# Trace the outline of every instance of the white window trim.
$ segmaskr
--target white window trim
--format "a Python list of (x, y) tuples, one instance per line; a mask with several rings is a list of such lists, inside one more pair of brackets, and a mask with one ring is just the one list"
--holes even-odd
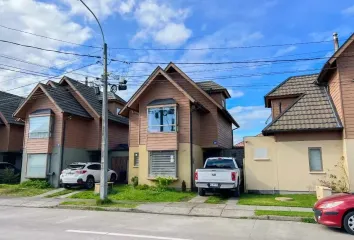
[[(177, 111), (178, 109), (176, 104), (170, 104), (166, 105), (161, 105), (151, 106), (147, 106), (147, 129), (148, 133), (154, 134), (157, 133), (173, 133), (178, 132), (178, 113)], [(156, 109), (163, 108), (166, 107), (173, 107), (175, 111), (175, 124), (161, 125), (149, 125), (149, 109)], [(167, 126), (172, 126), (176, 127), (174, 128), (175, 130), (174, 131), (158, 132), (151, 132), (149, 131), (149, 127), (164, 127)]]
[[(322, 174), (326, 173), (324, 171), (323, 165), (322, 148), (320, 147), (309, 147), (308, 150), (308, 156), (309, 168), (309, 172), (312, 174)], [(310, 157), (310, 150), (320, 150), (320, 154), (321, 166), (321, 170), (311, 170)]]

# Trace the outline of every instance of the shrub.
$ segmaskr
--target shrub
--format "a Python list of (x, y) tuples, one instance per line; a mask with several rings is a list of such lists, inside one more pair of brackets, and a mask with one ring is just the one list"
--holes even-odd
[(42, 189), (51, 188), (51, 186), (46, 180), (42, 180), (36, 179), (34, 180), (29, 180), (21, 183), (20, 186), (20, 187), (33, 188)]
[(135, 187), (136, 189), (141, 190), (148, 190), (150, 187), (146, 184), (142, 185), (139, 185)]
[[(320, 184), (323, 186), (331, 188), (333, 191), (338, 192), (349, 192), (349, 176), (345, 166), (344, 160), (343, 156), (334, 167), (338, 169), (340, 175), (338, 176), (335, 174), (331, 173), (327, 173), (325, 178), (323, 179), (319, 179)], [(329, 170), (326, 171), (329, 172)]]
[(106, 205), (114, 203), (113, 202), (111, 199), (107, 198), (103, 200), (99, 199), (96, 200), (96, 205), (99, 205), (97, 206), (102, 205)]
[(135, 176), (131, 178), (132, 183), (134, 188), (136, 188), (138, 186), (139, 180), (138, 182), (138, 178), (139, 177)]
[(164, 177), (160, 176), (155, 179), (156, 180), (156, 184), (157, 188), (162, 190), (166, 190), (170, 184), (174, 181), (175, 181), (175, 179), (171, 177)]
[(186, 192), (186, 183), (183, 179), (182, 183), (182, 187), (181, 190), (182, 188), (182, 192)]
[(19, 183), (20, 181), (20, 174), (15, 174), (13, 170), (8, 168), (7, 168), (3, 170), (0, 175), (0, 183), (8, 184), (12, 184)]

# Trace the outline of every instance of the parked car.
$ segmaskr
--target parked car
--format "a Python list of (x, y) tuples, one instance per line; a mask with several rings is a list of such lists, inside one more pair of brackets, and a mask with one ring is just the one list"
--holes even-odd
[(242, 176), (241, 177), (242, 171), (238, 166), (234, 158), (226, 157), (214, 157), (212, 158), (208, 158), (205, 163), (203, 169), (197, 169), (195, 173), (195, 184), (198, 189), (199, 196), (204, 196), (206, 191), (216, 191), (227, 190), (232, 192), (235, 197), (240, 195), (241, 182)]
[[(87, 163), (77, 162), (69, 165), (68, 168), (63, 170), (60, 176), (60, 184), (66, 188), (73, 186), (83, 186), (89, 189), (94, 187), (95, 183), (100, 182), (101, 167), (100, 163), (89, 162)], [(108, 169), (108, 173), (107, 176), (109, 181), (114, 182), (117, 180), (117, 174), (115, 171)]]
[[(5, 162), (0, 162), (0, 183), (7, 182), (15, 183), (20, 181), (21, 170), (20, 170), (17, 168), (12, 164)], [(6, 182), (4, 178), (5, 178), (4, 173), (5, 175), (5, 169), (11, 170), (9, 171), (14, 175), (10, 177), (12, 178), (10, 179), (6, 179)]]
[(344, 228), (350, 234), (354, 235), (354, 193), (340, 193), (342, 194), (337, 194), (321, 199), (317, 201), (313, 208), (315, 216), (315, 220), (320, 224), (330, 227)]

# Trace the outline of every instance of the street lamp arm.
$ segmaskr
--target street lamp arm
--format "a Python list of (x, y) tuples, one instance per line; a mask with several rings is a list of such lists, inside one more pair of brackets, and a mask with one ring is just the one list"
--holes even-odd
[(87, 6), (83, 0), (79, 0), (91, 13), (94, 17), (98, 24), (102, 35), (103, 41), (103, 43), (105, 43), (105, 39), (102, 27), (98, 19), (91, 9)]

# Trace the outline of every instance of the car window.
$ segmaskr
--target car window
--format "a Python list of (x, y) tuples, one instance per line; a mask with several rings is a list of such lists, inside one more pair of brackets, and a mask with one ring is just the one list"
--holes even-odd
[(221, 158), (217, 159), (207, 159), (206, 163), (205, 168), (210, 168), (227, 169), (236, 169), (237, 167), (235, 165), (233, 160), (232, 159), (228, 159)]
[(6, 169), (5, 168), (5, 164), (0, 164), (0, 170)]
[(93, 165), (89, 165), (87, 168), (87, 169), (94, 170), (100, 170), (101, 168), (100, 164), (91, 164)]
[(83, 164), (71, 164), (67, 167), (70, 169), (74, 170), (81, 169), (82, 169), (86, 166)]

